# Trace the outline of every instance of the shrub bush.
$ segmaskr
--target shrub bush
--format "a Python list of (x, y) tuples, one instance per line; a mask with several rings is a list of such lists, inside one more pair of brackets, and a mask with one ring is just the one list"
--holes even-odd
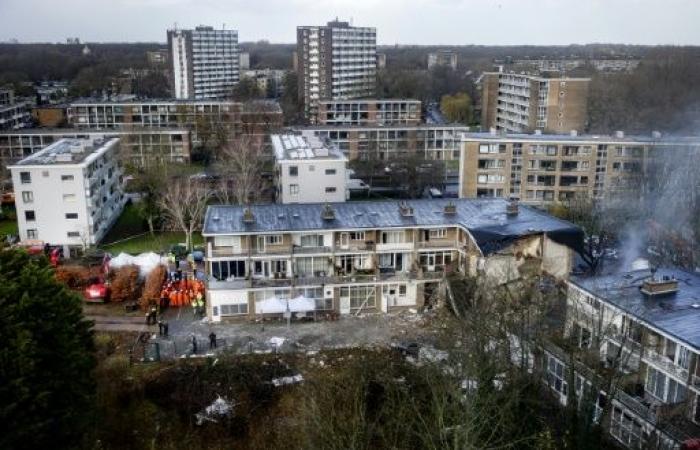
[(159, 265), (153, 269), (147, 277), (145, 282), (145, 286), (140, 301), (140, 305), (143, 310), (145, 310), (150, 306), (158, 303), (160, 298), (161, 289), (166, 276), (166, 269), (164, 265)]
[(139, 277), (139, 270), (138, 266), (132, 265), (119, 268), (115, 272), (111, 287), (111, 301), (118, 302), (138, 300), (140, 296), (141, 286), (141, 281)]

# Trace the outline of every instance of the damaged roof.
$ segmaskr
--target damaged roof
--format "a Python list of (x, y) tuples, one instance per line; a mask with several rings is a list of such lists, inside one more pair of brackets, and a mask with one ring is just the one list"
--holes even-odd
[(572, 277), (570, 282), (599, 298), (619, 308), (626, 313), (662, 332), (670, 335), (692, 347), (697, 351), (700, 347), (700, 274), (690, 272), (675, 268), (659, 268), (655, 275), (656, 279), (666, 276), (678, 279), (678, 292), (669, 295), (653, 297), (645, 296), (640, 290), (641, 283), (652, 275), (649, 270), (642, 270), (590, 277)]
[[(322, 203), (306, 204), (270, 204), (249, 206), (255, 220), (247, 224), (243, 219), (245, 206), (210, 206), (206, 212), (202, 234), (206, 236), (240, 234), (253, 234), (283, 232), (326, 230), (385, 229), (391, 228), (459, 226), (469, 231), (484, 254), (492, 253), (516, 239), (524, 236), (545, 233), (552, 239), (576, 250), (581, 248), (583, 233), (577, 226), (530, 207), (520, 205), (517, 215), (508, 215), (505, 210), (509, 202), (503, 199), (425, 199), (427, 200), (347, 202), (329, 204), (333, 211), (334, 218), (330, 220), (321, 217), (326, 205)], [(403, 215), (399, 209), (402, 203), (413, 209), (411, 217)], [(449, 205), (455, 206), (455, 213), (446, 213), (444, 208)]]

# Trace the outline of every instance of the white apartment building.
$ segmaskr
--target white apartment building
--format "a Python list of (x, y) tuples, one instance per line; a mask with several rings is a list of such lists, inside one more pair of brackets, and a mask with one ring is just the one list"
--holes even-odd
[(377, 68), (376, 41), (376, 28), (354, 27), (348, 23), (337, 21), (328, 22), (327, 26), (302, 26), (297, 28), (297, 59), (299, 79), (299, 97), (303, 100), (305, 113), (310, 120), (315, 120), (319, 100), (341, 100), (373, 97), (375, 93)]
[(38, 240), (51, 245), (64, 246), (64, 253), (67, 257), (71, 251), (99, 243), (119, 216), (125, 203), (122, 174), (117, 157), (121, 142), (118, 138), (107, 139), (93, 138), (89, 139), (62, 139), (9, 167), (16, 196), (16, 208), (20, 240)]
[(192, 30), (168, 30), (168, 45), (174, 93), (176, 99), (213, 99), (230, 97), (233, 87), (239, 82), (239, 61), (238, 32), (234, 30), (216, 30), (212, 27), (206, 26), (199, 26)]
[(26, 102), (16, 102), (13, 89), (0, 89), (0, 130), (15, 130), (31, 126), (31, 116), (30, 111)]
[(272, 135), (271, 139), (274, 151), (277, 182), (277, 202), (282, 203), (317, 203), (342, 202), (349, 198), (349, 192), (347, 184), (347, 158), (336, 148), (322, 141), (312, 133)]
[(239, 206), (210, 206), (206, 214), (202, 233), (206, 241), (207, 315), (213, 321), (281, 316), (287, 311), (299, 317), (393, 312), (408, 308), (436, 307), (440, 304), (438, 286), (446, 274), (454, 271), (474, 276), (481, 275), (503, 282), (514, 280), (534, 267), (559, 279), (567, 277), (571, 267), (574, 248), (584, 235), (577, 227), (530, 208), (520, 208), (503, 200), (412, 200), (407, 202), (387, 201)]

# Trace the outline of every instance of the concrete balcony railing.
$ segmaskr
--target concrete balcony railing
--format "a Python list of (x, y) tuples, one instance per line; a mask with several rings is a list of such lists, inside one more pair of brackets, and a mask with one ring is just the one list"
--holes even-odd
[(688, 370), (678, 365), (666, 357), (666, 356), (659, 353), (653, 348), (645, 348), (643, 355), (643, 360), (683, 380), (687, 380), (689, 375)]
[(445, 239), (434, 239), (436, 240), (423, 241), (416, 243), (416, 247), (419, 249), (447, 248), (459, 248), (460, 246), (458, 242), (453, 240)]

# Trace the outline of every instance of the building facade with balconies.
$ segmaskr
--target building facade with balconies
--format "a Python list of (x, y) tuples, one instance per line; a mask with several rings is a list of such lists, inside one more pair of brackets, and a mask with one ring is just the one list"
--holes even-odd
[(697, 153), (700, 148), (700, 139), (689, 137), (663, 137), (655, 132), (649, 136), (625, 136), (621, 131), (612, 136), (567, 134), (563, 135), (527, 134), (504, 134), (493, 132), (489, 133), (463, 133), (460, 167), (459, 196), (466, 198), (497, 197), (518, 199), (523, 202), (538, 204), (571, 200), (581, 195), (594, 199), (600, 199), (635, 190), (650, 161), (654, 161), (657, 156), (666, 157), (670, 153), (676, 153), (680, 157), (687, 157), (686, 152)]
[(548, 78), (524, 74), (497, 72), (486, 72), (480, 77), (481, 95), (481, 126), (486, 130), (493, 128), (510, 133), (527, 133), (539, 130), (548, 133), (567, 133), (573, 130), (584, 130), (586, 124), (589, 78)]
[(174, 95), (178, 99), (223, 99), (231, 96), (233, 88), (239, 81), (239, 61), (238, 32), (234, 30), (216, 30), (212, 27), (206, 26), (199, 26), (192, 30), (168, 30), (167, 34), (169, 57)]
[(119, 216), (126, 201), (123, 190), (123, 179), (118, 157), (120, 139), (86, 138), (82, 139), (62, 139), (9, 167), (16, 196), (16, 208), (20, 239), (39, 241), (64, 248), (64, 253), (67, 257), (72, 250), (83, 249), (99, 243)]
[(376, 28), (355, 27), (346, 22), (336, 21), (329, 22), (326, 26), (301, 26), (297, 28), (297, 50), (298, 94), (303, 103), (306, 117), (314, 122), (318, 114), (318, 102), (324, 100), (343, 100), (369, 98), (375, 96), (377, 68), (376, 41)]
[(316, 121), (319, 125), (342, 126), (378, 126), (395, 125), (414, 126), (419, 124), (421, 120), (421, 100), (385, 99), (369, 100), (328, 100), (319, 102), (318, 116)]
[(31, 126), (31, 114), (27, 103), (22, 101), (16, 101), (13, 89), (0, 89), (0, 130), (9, 130), (25, 128)]
[[(590, 358), (579, 357), (575, 372), (577, 396), (582, 397), (581, 385), (595, 386), (602, 391), (598, 396), (609, 410), (602, 424), (616, 441), (627, 448), (680, 448), (685, 441), (700, 438), (700, 300), (700, 275), (679, 269), (664, 268), (652, 271), (648, 269), (589, 277), (574, 277), (567, 282), (568, 290), (565, 334), (581, 355), (588, 354)], [(545, 354), (548, 385), (559, 395), (561, 403), (566, 404), (570, 389), (566, 367), (570, 358), (563, 352), (550, 348)]]
[(525, 271), (537, 270), (561, 278), (567, 278), (574, 250), (583, 235), (577, 227), (526, 207), (520, 208), (502, 200), (417, 200), (406, 202), (389, 201), (244, 206), (212, 206), (207, 210), (202, 233), (206, 241), (207, 303), (209, 319), (216, 321), (239, 318), (251, 319), (288, 312), (300, 315), (337, 315), (390, 312), (406, 308), (432, 307), (439, 303), (438, 285), (447, 273), (454, 271), (474, 276), (482, 274), (504, 282), (517, 278)]

